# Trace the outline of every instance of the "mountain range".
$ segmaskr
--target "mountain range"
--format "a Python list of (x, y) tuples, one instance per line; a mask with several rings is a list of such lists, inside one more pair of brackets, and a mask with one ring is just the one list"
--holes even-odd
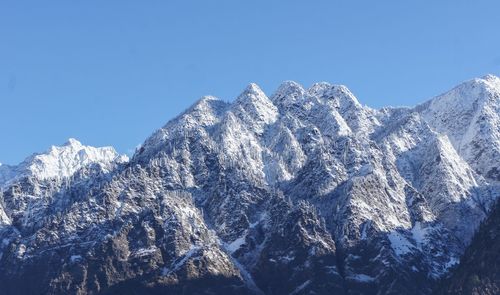
[(110, 147), (94, 148), (71, 139), (65, 144), (31, 156), (16, 166), (0, 165), (0, 288), (2, 294), (435, 294), (497, 294), (500, 289), (500, 277), (493, 266), (500, 243), (497, 200), (500, 196), (500, 78), (489, 75), (461, 83), (449, 91), (417, 106), (375, 109), (362, 105), (346, 86), (318, 83), (307, 89), (294, 82), (285, 82), (269, 97), (255, 84), (251, 84), (231, 103), (208, 95), (148, 137), (130, 159)]

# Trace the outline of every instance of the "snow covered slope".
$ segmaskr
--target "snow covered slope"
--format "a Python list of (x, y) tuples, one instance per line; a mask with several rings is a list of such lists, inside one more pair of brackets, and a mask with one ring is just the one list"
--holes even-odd
[[(455, 265), (471, 240), (478, 226), (500, 195), (498, 174), (500, 146), (499, 127), (500, 88), (498, 77), (487, 76), (463, 83), (453, 90), (414, 108), (387, 108), (376, 110), (363, 106), (345, 86), (318, 83), (307, 89), (294, 82), (284, 82), (270, 98), (255, 84), (250, 84), (233, 103), (225, 102), (211, 96), (204, 97), (183, 113), (152, 134), (126, 164), (110, 150), (85, 148), (85, 153), (75, 142), (16, 167), (0, 168), (3, 185), (0, 237), (4, 241), (0, 246), (0, 286), (7, 294), (30, 293), (41, 289), (54, 294), (116, 292), (120, 293), (171, 292), (234, 294), (430, 294), (436, 282)], [(22, 283), (24, 277), (34, 277), (33, 283), (28, 286)], [(19, 174), (31, 176), (20, 179)]]
[(85, 146), (75, 139), (70, 138), (63, 146), (53, 146), (44, 153), (35, 154), (27, 158), (20, 164), (16, 166), (12, 166), (0, 165), (0, 187), (6, 186), (24, 177), (32, 177), (41, 180), (70, 178), (75, 173), (79, 170), (91, 164), (99, 164), (105, 167), (109, 167), (113, 163), (123, 163), (129, 160), (126, 155), (120, 155), (111, 147), (105, 147), (97, 148), (90, 146)]
[(492, 75), (488, 75), (480, 79), (473, 79), (436, 98), (421, 106), (423, 116), (429, 124), (437, 131), (447, 135), (459, 155), (465, 160), (479, 173), (491, 180), (500, 181), (500, 127), (500, 78)]
[(31, 155), (18, 165), (14, 166), (0, 165), (0, 191), (2, 198), (0, 209), (0, 224), (21, 224), (26, 225), (35, 223), (45, 218), (46, 211), (53, 205), (54, 195), (70, 186), (86, 179), (90, 181), (99, 174), (105, 174), (128, 161), (128, 156), (120, 155), (111, 147), (97, 148), (83, 145), (76, 140), (71, 138), (63, 146), (53, 146), (45, 152)]

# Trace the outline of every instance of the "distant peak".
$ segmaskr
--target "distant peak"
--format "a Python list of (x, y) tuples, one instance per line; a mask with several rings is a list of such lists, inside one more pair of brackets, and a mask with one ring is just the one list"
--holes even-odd
[(22, 163), (14, 167), (18, 174), (11, 176), (11, 181), (29, 174), (39, 179), (64, 178), (68, 178), (80, 169), (88, 165), (95, 163), (102, 165), (102, 167), (109, 167), (115, 163), (120, 163), (127, 162), (126, 156), (119, 155), (112, 147), (98, 147), (86, 146), (82, 144), (74, 138), (70, 138), (63, 146), (53, 146), (48, 150), (44, 152), (34, 154), (25, 159)]
[(63, 146), (82, 146), (82, 143), (76, 139), (74, 138), (69, 138)]

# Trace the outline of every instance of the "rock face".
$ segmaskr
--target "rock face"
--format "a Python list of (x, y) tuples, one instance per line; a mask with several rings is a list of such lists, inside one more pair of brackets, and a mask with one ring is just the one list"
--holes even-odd
[(1, 201), (0, 216), (0, 289), (3, 294), (383, 294), (430, 294), (438, 281), (458, 262), (478, 227), (500, 195), (500, 79), (491, 75), (463, 83), (451, 91), (414, 108), (387, 108), (376, 110), (363, 106), (345, 86), (318, 83), (307, 89), (293, 82), (286, 82), (269, 98), (253, 83), (231, 104), (212, 97), (204, 97), (187, 110), (151, 135), (128, 162), (110, 149), (77, 148), (80, 144), (73, 140), (61, 148), (52, 148), (48, 153), (31, 157), (17, 167), (0, 166)]
[(494, 295), (500, 293), (500, 259), (498, 253), (500, 253), (500, 205), (497, 204), (491, 214), (481, 226), (470, 245), (463, 256), (459, 265), (452, 272), (451, 276), (442, 282), (437, 294), (457, 294)]

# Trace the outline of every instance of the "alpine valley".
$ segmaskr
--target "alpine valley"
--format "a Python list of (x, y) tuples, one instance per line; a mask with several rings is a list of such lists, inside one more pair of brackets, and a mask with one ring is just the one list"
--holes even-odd
[(495, 203), (500, 196), (500, 78), (490, 75), (468, 81), (445, 93), (415, 107), (373, 109), (361, 104), (345, 86), (318, 83), (307, 89), (294, 82), (285, 82), (268, 98), (256, 84), (251, 84), (231, 103), (210, 96), (204, 97), (183, 113), (152, 134), (129, 159), (109, 147), (97, 148), (86, 146), (74, 139), (59, 147), (29, 157), (17, 166), (0, 165), (0, 293), (5, 294), (401, 294), (499, 294), (500, 273), (489, 274), (484, 263), (494, 263), (500, 248), (499, 211)]

